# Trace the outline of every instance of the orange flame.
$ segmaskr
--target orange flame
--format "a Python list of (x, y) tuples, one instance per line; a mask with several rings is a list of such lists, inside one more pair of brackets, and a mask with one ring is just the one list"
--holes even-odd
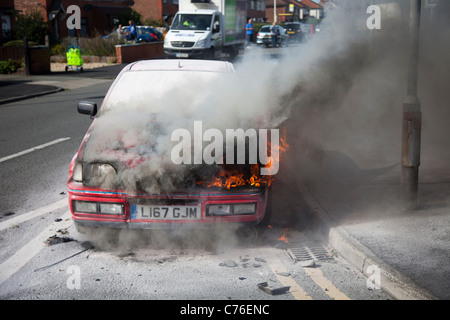
[(289, 242), (287, 238), (286, 234), (288, 230), (288, 228), (284, 229), (283, 235), (277, 240), (282, 241), (288, 244), (289, 244)]
[[(246, 174), (243, 170), (242, 166), (222, 166), (219, 174), (208, 181), (199, 181), (198, 184), (208, 188), (212, 187), (216, 187), (229, 189), (242, 186), (247, 186), (260, 187), (264, 185), (270, 186), (274, 180), (274, 175), (268, 175), (260, 176), (260, 164), (254, 164), (250, 166), (249, 173)], [(269, 163), (263, 167), (272, 168), (272, 162), (281, 160), (281, 155), (290, 149), (286, 139), (286, 130), (284, 129), (281, 138), (280, 136), (279, 153), (278, 160), (271, 157)], [(269, 139), (268, 144), (268, 150), (270, 150), (271, 144)]]

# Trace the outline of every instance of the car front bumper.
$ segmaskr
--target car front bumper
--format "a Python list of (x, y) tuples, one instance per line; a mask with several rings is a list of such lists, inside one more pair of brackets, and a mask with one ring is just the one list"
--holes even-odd
[[(209, 228), (220, 225), (258, 225), (264, 217), (266, 210), (269, 189), (265, 187), (261, 188), (242, 188), (231, 190), (221, 190), (204, 188), (189, 192), (176, 193), (160, 195), (140, 194), (131, 194), (124, 191), (112, 191), (88, 188), (79, 183), (71, 181), (68, 185), (69, 203), (72, 218), (76, 226), (88, 227), (142, 229), (168, 229), (191, 228)], [(164, 209), (176, 208), (181, 210), (191, 208), (198, 208), (195, 219), (183, 214), (165, 219), (158, 211), (158, 217), (153, 217), (147, 211), (145, 216), (137, 211), (149, 207)], [(254, 212), (242, 214), (237, 213), (209, 213), (210, 208), (219, 206), (232, 207), (247, 204), (254, 205)], [(87, 203), (95, 207), (111, 205), (117, 208), (122, 208), (122, 212), (114, 214), (109, 213), (105, 214), (98, 212), (85, 212), (76, 207), (81, 203)]]

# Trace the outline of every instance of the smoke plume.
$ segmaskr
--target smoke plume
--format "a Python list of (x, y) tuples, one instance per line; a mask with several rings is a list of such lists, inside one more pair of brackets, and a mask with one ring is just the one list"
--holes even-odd
[[(150, 94), (122, 97), (115, 97), (117, 102), (133, 108), (125, 113), (107, 112), (97, 119), (97, 129), (93, 131), (85, 152), (85, 161), (102, 162), (113, 162), (119, 158), (122, 163), (128, 163), (127, 167), (121, 167), (115, 181), (106, 181), (104, 187), (111, 187), (120, 180), (130, 192), (142, 188), (149, 192), (174, 191), (192, 175), (194, 165), (173, 165), (170, 156), (174, 144), (169, 137), (175, 129), (184, 128), (192, 132), (194, 121), (202, 121), (203, 129), (214, 128), (221, 130), (230, 129), (287, 128), (290, 149), (275, 180), (285, 185), (299, 179), (312, 182), (333, 180), (361, 182), (361, 168), (374, 169), (386, 168), (380, 174), (388, 171), (400, 163), (401, 107), (406, 94), (408, 43), (409, 1), (371, 1), (381, 7), (381, 30), (369, 30), (365, 24), (370, 15), (366, 13), (367, 5), (361, 1), (335, 1), (338, 7), (330, 9), (320, 26), (320, 31), (303, 44), (286, 48), (276, 60), (264, 53), (265, 49), (253, 47), (246, 51), (242, 59), (235, 63), (236, 74), (203, 82), (190, 79), (168, 92), (169, 83), (155, 81)], [(423, 134), (424, 152), (424, 166), (434, 155), (434, 151), (444, 145), (448, 156), (448, 97), (449, 73), (444, 71), (449, 64), (449, 1), (441, 1), (432, 13), (424, 7), (422, 17), (419, 97), (424, 108), (424, 130)], [(288, 186), (289, 192), (280, 192), (280, 199), (291, 199), (297, 196), (295, 188)], [(142, 159), (136, 162), (136, 153)], [(448, 165), (443, 159), (439, 164)]]

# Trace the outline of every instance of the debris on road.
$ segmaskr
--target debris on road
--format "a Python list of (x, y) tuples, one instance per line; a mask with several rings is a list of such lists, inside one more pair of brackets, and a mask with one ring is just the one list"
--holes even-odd
[(61, 243), (71, 242), (72, 241), (76, 241), (72, 238), (63, 236), (64, 237), (60, 237), (55, 234), (55, 235), (49, 237), (45, 242), (45, 244), (49, 246)]
[(267, 282), (262, 282), (264, 283), (260, 283), (257, 285), (259, 289), (271, 295), (279, 295), (289, 291), (290, 287), (291, 286), (285, 286), (277, 288), (270, 287)]
[(219, 266), (232, 267), (236, 267), (238, 265), (235, 261), (228, 259), (230, 260), (225, 260), (225, 261), (219, 264)]
[(314, 260), (308, 260), (304, 261), (299, 261), (299, 263), (302, 267), (311, 268), (316, 268), (316, 265)]
[[(55, 262), (49, 265), (39, 268), (35, 269), (34, 272), (35, 272), (47, 269), (60, 263), (67, 260), (72, 258), (86, 251), (95, 248), (87, 241), (84, 242), (80, 244), (83, 248), (83, 250), (77, 252), (65, 258)], [(72, 239), (72, 241), (76, 241), (74, 240)], [(49, 239), (52, 238), (51, 236)]]

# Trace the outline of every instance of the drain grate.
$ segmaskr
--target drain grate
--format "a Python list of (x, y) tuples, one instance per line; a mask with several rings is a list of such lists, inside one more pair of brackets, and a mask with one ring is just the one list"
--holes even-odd
[(303, 241), (301, 242), (289, 244), (287, 251), (291, 258), (296, 261), (306, 261), (311, 260), (320, 261), (333, 260), (332, 254), (321, 244), (317, 242), (311, 241)]

